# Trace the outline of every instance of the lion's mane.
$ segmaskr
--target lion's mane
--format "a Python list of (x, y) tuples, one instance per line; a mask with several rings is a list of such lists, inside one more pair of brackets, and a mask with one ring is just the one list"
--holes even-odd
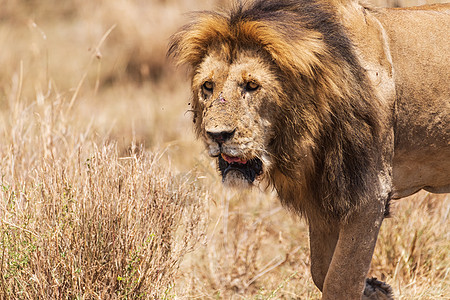
[[(256, 50), (269, 59), (282, 85), (282, 90), (276, 92), (276, 106), (273, 111), (277, 116), (273, 129), (275, 133), (267, 149), (274, 161), (269, 177), (284, 204), (309, 218), (323, 217), (342, 220), (346, 218), (372, 196), (378, 182), (376, 176), (379, 163), (382, 125), (377, 100), (371, 87), (366, 72), (360, 65), (349, 37), (330, 7), (319, 1), (296, 0), (292, 1), (255, 1), (249, 4), (238, 4), (228, 13), (202, 12), (195, 15), (193, 20), (172, 37), (169, 52), (182, 64), (189, 64), (194, 72), (212, 47), (219, 47), (231, 63), (239, 52), (248, 49)], [(193, 98), (194, 121), (199, 132), (202, 119), (201, 108), (195, 92)]]

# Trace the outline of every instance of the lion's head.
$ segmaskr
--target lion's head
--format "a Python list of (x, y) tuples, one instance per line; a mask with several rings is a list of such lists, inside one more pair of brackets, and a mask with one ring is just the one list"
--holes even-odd
[[(185, 26), (172, 37), (169, 52), (182, 64), (188, 64), (192, 70), (193, 113), (196, 132), (205, 142), (209, 155), (216, 158), (224, 182), (231, 185), (250, 186), (255, 180), (266, 176), (275, 186), (282, 199), (300, 211), (306, 207), (297, 200), (299, 191), (304, 197), (321, 199), (320, 206), (338, 216), (347, 213), (350, 207), (356, 205), (358, 193), (366, 184), (365, 170), (369, 171), (372, 167), (369, 153), (377, 148), (375, 140), (378, 124), (370, 87), (366, 83), (366, 75), (358, 63), (349, 40), (343, 28), (334, 21), (333, 11), (327, 6), (309, 1), (255, 1), (246, 5), (238, 5), (229, 13), (204, 12), (197, 14), (194, 20)], [(327, 203), (327, 195), (333, 193), (343, 198), (343, 204)]]

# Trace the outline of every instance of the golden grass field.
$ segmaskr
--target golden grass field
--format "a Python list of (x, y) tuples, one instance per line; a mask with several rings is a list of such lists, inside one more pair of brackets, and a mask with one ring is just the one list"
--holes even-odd
[[(227, 191), (222, 188), (215, 166), (193, 134), (189, 109), (189, 84), (186, 70), (176, 68), (165, 56), (169, 36), (186, 20), (186, 12), (227, 4), (226, 0), (132, 0), (98, 1), (0, 0), (0, 271), (0, 299), (320, 299), (320, 294), (313, 284), (309, 269), (308, 233), (305, 223), (293, 214), (283, 209), (273, 193), (258, 191)], [(450, 299), (450, 203), (448, 195), (438, 196), (422, 192), (392, 204), (393, 217), (384, 222), (372, 263), (371, 275), (392, 284), (397, 299)], [(437, 1), (380, 1), (371, 1), (378, 5), (407, 5), (429, 3)]]

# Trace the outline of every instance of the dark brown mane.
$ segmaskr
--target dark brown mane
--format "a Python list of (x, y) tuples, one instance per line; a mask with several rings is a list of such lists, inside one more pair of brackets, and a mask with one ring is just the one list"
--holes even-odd
[[(194, 71), (212, 47), (219, 47), (231, 63), (240, 50), (251, 48), (269, 54), (278, 70), (280, 80), (283, 84), (284, 93), (279, 95), (278, 121), (274, 124), (276, 135), (269, 145), (269, 150), (276, 161), (270, 176), (283, 202), (300, 213), (306, 212), (309, 218), (320, 215), (329, 218), (344, 219), (366, 200), (377, 180), (374, 176), (377, 162), (372, 160), (374, 153), (380, 151), (379, 132), (380, 124), (374, 96), (364, 69), (360, 66), (345, 30), (336, 20), (333, 10), (319, 1), (294, 0), (258, 0), (246, 4), (238, 3), (230, 13), (200, 12), (195, 19), (172, 37), (168, 54), (176, 58), (180, 64), (188, 64)], [(291, 195), (287, 192), (300, 189), (304, 200), (298, 201), (298, 195)]]

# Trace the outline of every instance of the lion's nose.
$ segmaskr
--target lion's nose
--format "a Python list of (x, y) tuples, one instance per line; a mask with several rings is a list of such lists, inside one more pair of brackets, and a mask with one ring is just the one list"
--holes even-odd
[(231, 131), (224, 131), (216, 132), (208, 131), (206, 132), (209, 137), (214, 141), (220, 144), (221, 144), (232, 138), (235, 133), (236, 129), (235, 129)]

